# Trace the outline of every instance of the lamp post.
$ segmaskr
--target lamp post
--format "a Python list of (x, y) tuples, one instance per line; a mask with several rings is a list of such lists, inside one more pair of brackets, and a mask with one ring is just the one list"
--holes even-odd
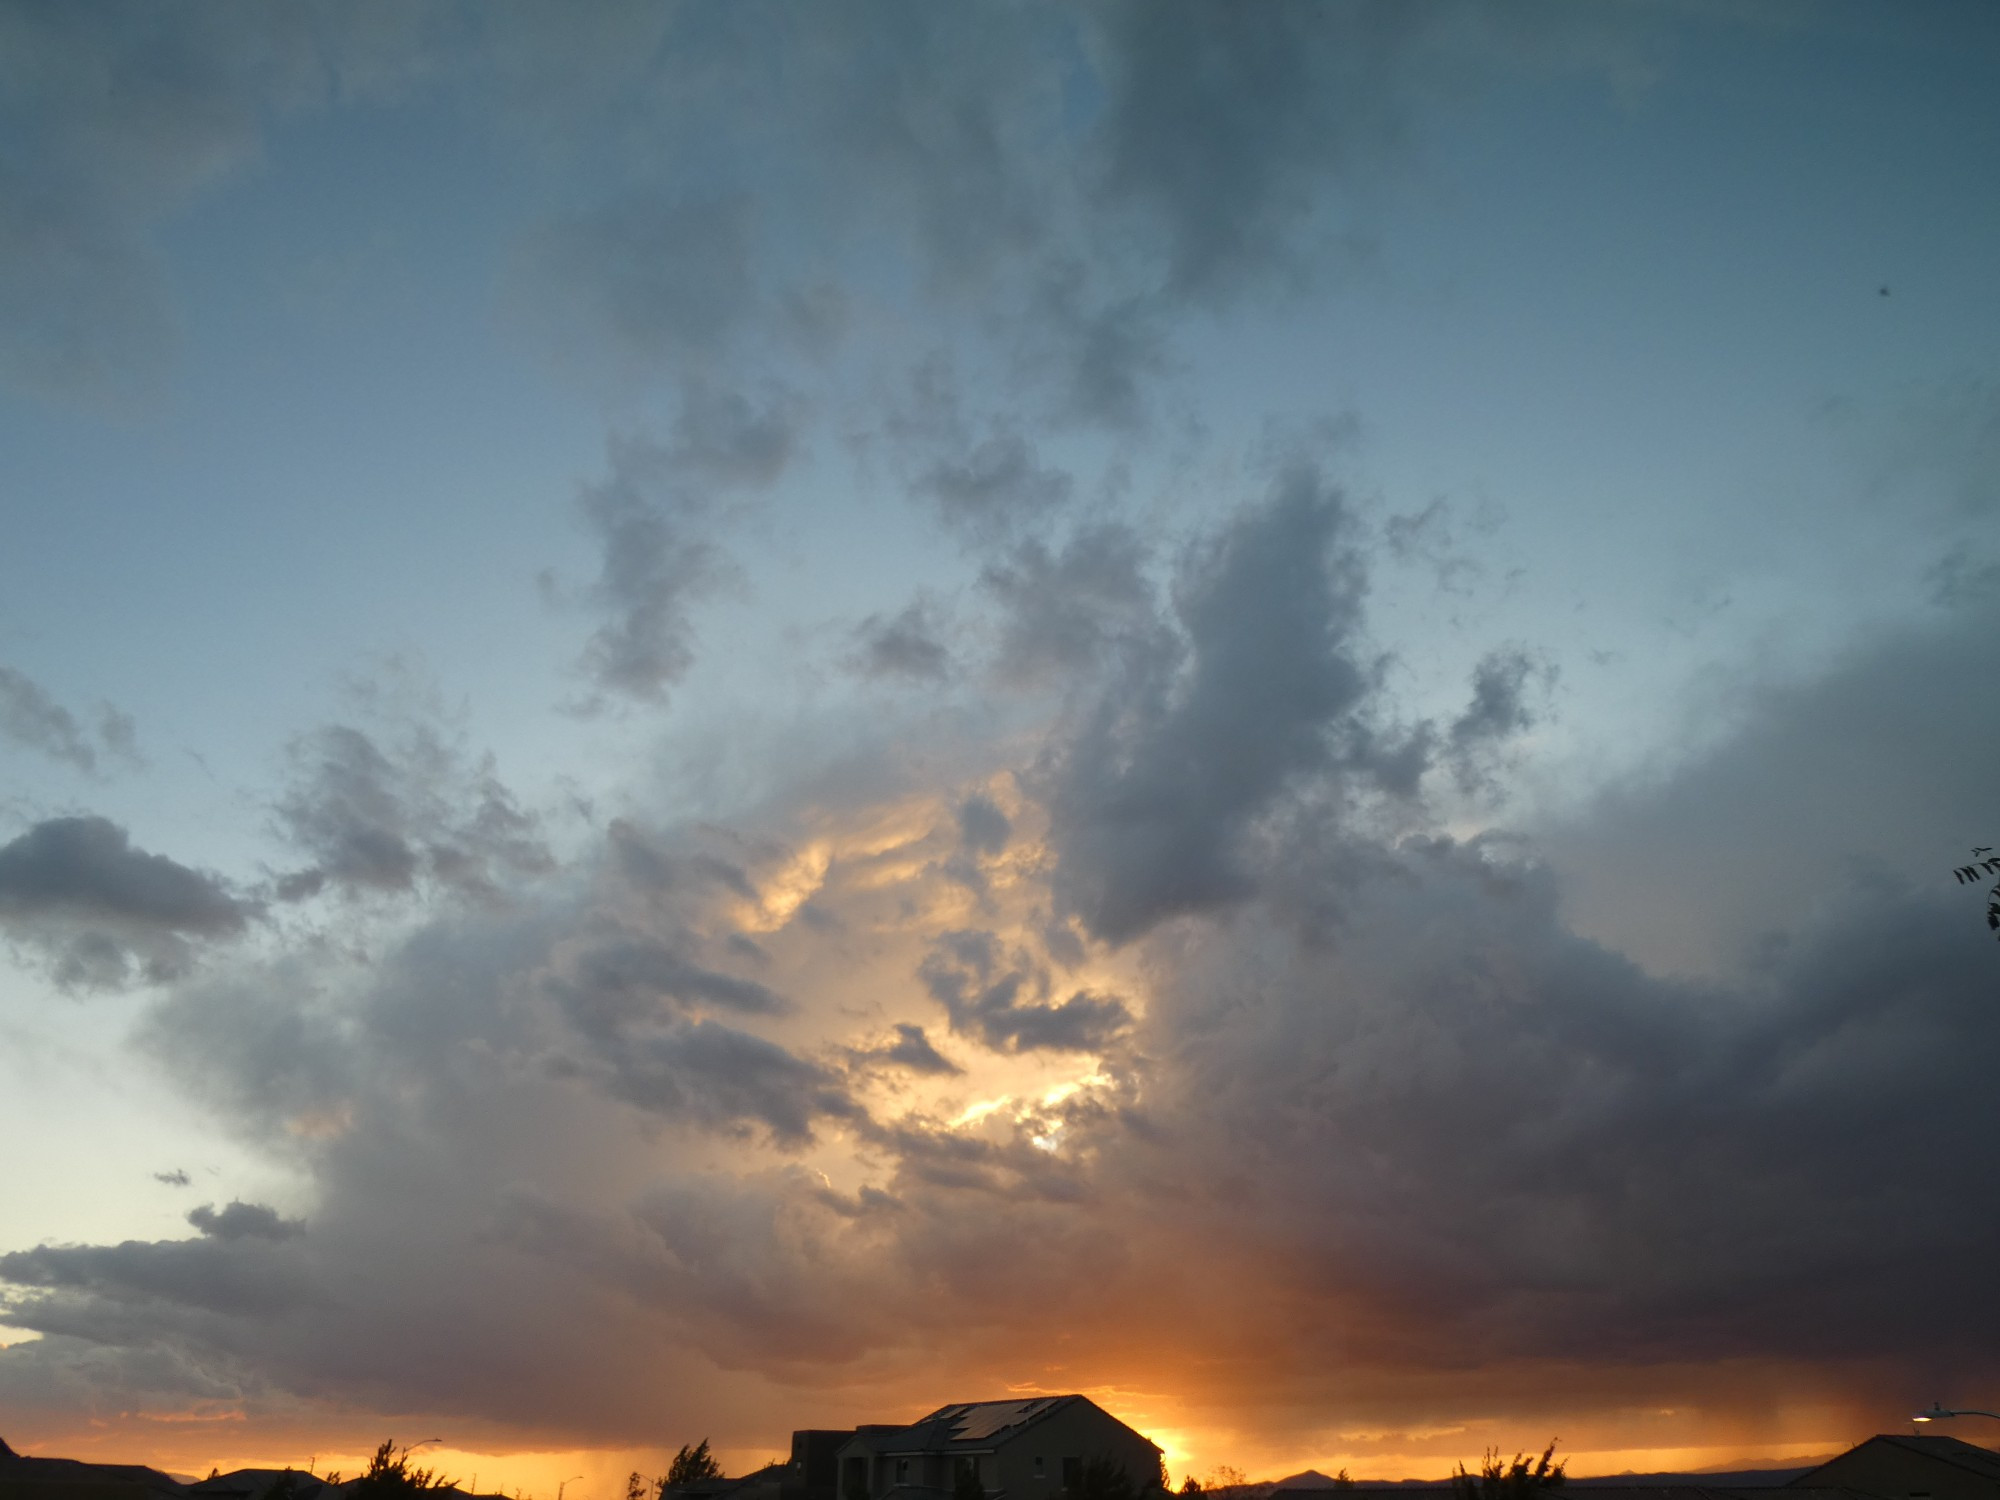
[(1927, 1422), (1964, 1416), (1980, 1416), (2000, 1420), (2000, 1413), (1970, 1409), (1961, 1409), (1949, 1410), (1942, 1407), (1941, 1403), (1934, 1402), (1933, 1407), (1929, 1410), (1913, 1414), (1912, 1420), (1916, 1422)]
[(557, 1500), (563, 1500), (563, 1494), (567, 1484), (576, 1480), (584, 1478), (584, 1475), (579, 1474), (563, 1481), (559, 1485)]

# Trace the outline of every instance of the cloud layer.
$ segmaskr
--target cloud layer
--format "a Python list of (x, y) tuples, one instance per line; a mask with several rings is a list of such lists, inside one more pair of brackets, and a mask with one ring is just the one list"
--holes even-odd
[[(643, 1443), (664, 1417), (754, 1441), (773, 1406), (831, 1423), (951, 1384), (1140, 1385), (1181, 1421), (1293, 1434), (1538, 1405), (1591, 1432), (1644, 1390), (1693, 1403), (1735, 1398), (1694, 1368), (1836, 1370), (1847, 1398), (1991, 1374), (1991, 1322), (1928, 1289), (1979, 1276), (2000, 1220), (1964, 1183), (2000, 1167), (1989, 1073), (2000, 1059), (1991, 956), (1969, 909), (1885, 879), (1826, 879), (1816, 903), (1726, 981), (1655, 975), (1568, 925), (1562, 875), (1516, 841), (1422, 831), (1429, 788), (1449, 792), (1454, 767), (1409, 749), (1519, 729), (1528, 662), (1505, 655), (1480, 664), (1464, 718), (1396, 733), (1366, 633), (1367, 544), (1336, 490), (1308, 465), (1292, 465), (1186, 549), (1130, 649), (1081, 661), (1066, 710), (988, 792), (893, 778), (871, 797), (790, 792), (735, 831), (616, 822), (571, 865), (492, 864), (508, 905), (439, 883), (424, 921), (365, 962), (236, 962), (165, 994), (146, 1023), (146, 1044), (184, 1087), (292, 1161), (313, 1195), (303, 1223), (255, 1203), (193, 1210), (194, 1240), (21, 1250), (2, 1260), (14, 1323), (46, 1335), (0, 1356), (7, 1391), (85, 1383), (108, 1399), (214, 1401), (274, 1420), (326, 1401), (434, 1417), (493, 1442)], [(3, 852), (15, 921), (56, 913), (196, 936), (237, 931), (247, 910), (210, 879), (130, 847), (107, 823), (50, 823)], [(1814, 719), (1805, 689), (1654, 795), (1670, 799), (1765, 753), (1775, 775)], [(1942, 682), (1985, 620), (1958, 615), (1902, 647), (1899, 676)], [(1919, 785), (1968, 753), (1943, 737), (1915, 745), (1900, 778)], [(438, 805), (477, 804), (479, 772), (460, 765)], [(1162, 1390), (1138, 1372), (1202, 1357)], [(343, 826), (380, 824), (337, 795)]]
[[(42, 1336), (0, 1350), (10, 1440), (58, 1441), (86, 1426), (323, 1435), (360, 1446), (422, 1422), (492, 1450), (646, 1447), (679, 1432), (735, 1447), (1009, 1389), (1089, 1389), (1196, 1448), (1463, 1458), (1497, 1422), (1557, 1423), (1575, 1445), (1701, 1446), (1754, 1402), (1817, 1439), (1881, 1403), (2000, 1377), (1994, 1313), (1937, 1288), (1983, 1284), (2000, 1226), (1986, 1183), (2000, 1166), (1994, 952), (1946, 874), (1990, 783), (1992, 594), (1969, 586), (1781, 681), (1737, 676), (1697, 738), (1585, 792), (1538, 781), (1571, 660), (1480, 615), (1443, 503), (1391, 520), (1319, 411), (1216, 437), (1179, 382), (1234, 312), (1277, 319), (1368, 256), (1370, 194), (1390, 191), (1428, 108), (1506, 70), (1625, 83), (1656, 55), (1649, 15), (1409, 4), (695, 4), (305, 7), (164, 21), (148, 7), (0, 10), (0, 109), (33, 148), (1, 166), (0, 320), (20, 323), (0, 378), (53, 403), (132, 394), (175, 358), (162, 229), (308, 113), (453, 103), (526, 183), (490, 311), (607, 413), (602, 464), (561, 496), (586, 552), (539, 573), (568, 678), (546, 687), (572, 740), (518, 741), (560, 769), (529, 794), (443, 712), (338, 716), (279, 745), (277, 787), (246, 794), (270, 857), (234, 878), (143, 848), (109, 815), (31, 807), (0, 851), (0, 934), (64, 991), (117, 991), (145, 1065), (287, 1185), (193, 1206), (175, 1238), (20, 1246), (0, 1255), (6, 1324)], [(137, 760), (133, 722), (107, 706), (94, 726), (30, 677), (0, 666), (0, 740), (70, 774)], [(1420, 677), (1378, 599), (1397, 563), (1435, 569), (1463, 660)], [(702, 675), (765, 674), (733, 698)]]

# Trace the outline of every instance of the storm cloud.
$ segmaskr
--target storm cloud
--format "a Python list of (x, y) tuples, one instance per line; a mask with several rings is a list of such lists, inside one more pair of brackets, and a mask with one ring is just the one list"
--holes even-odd
[(99, 816), (47, 819), (0, 847), (0, 930), (46, 955), (60, 984), (77, 988), (111, 987), (138, 976), (154, 982), (184, 974), (194, 959), (191, 942), (237, 937), (256, 913), (256, 906), (233, 894), (218, 877), (134, 847), (126, 830)]
[(386, 746), (361, 728), (335, 723), (299, 739), (292, 745), (293, 785), (274, 811), (289, 842), (312, 857), (312, 865), (284, 876), (277, 886), (281, 898), (295, 901), (329, 888), (350, 894), (410, 892), (421, 883), (478, 893), (493, 891), (499, 878), (546, 870), (551, 863), (533, 817), (522, 809), (488, 764), (463, 764), (452, 744), (427, 723), (404, 724)]
[(672, 455), (644, 442), (632, 441), (613, 445), (609, 477), (582, 490), (582, 512), (602, 548), (602, 566), (590, 596), (608, 618), (591, 637), (582, 664), (591, 681), (603, 692), (646, 703), (664, 703), (669, 688), (693, 666), (696, 637), (691, 607), (731, 575), (728, 559), (708, 534), (705, 497), (679, 484)]
[(1182, 576), (1176, 608), (1186, 645), (1152, 654), (1139, 669), (1113, 679), (1082, 732), (1051, 765), (1049, 798), (1058, 836), (1057, 894), (1098, 936), (1125, 941), (1169, 916), (1214, 908), (1247, 894), (1253, 884), (1237, 845), (1293, 777), (1336, 765), (1340, 720), (1364, 707), (1371, 689), (1370, 664), (1357, 654), (1363, 574), (1343, 536), (1343, 502), (1315, 471), (1301, 467), (1278, 480), (1269, 503), (1240, 516), (1192, 560)]
[[(1595, 1423), (1582, 1370), (1610, 1338), (1625, 1380), (1669, 1381), (1686, 1362), (1835, 1361), (1865, 1390), (1986, 1370), (1991, 1321), (1928, 1297), (1912, 1268), (1972, 1277), (2000, 1224), (1961, 1184), (2000, 1138), (1985, 1075), (2000, 1059), (1985, 935), (1944, 889), (1843, 882), (1755, 969), (1726, 984), (1656, 976), (1567, 925), (1564, 879), (1517, 840), (1381, 839), (1332, 798), (1306, 799), (1253, 840), (1165, 845), (1202, 873), (1228, 848), (1231, 897), (1120, 934), (1145, 980), (1138, 1001), (1061, 980), (1028, 933), (940, 927), (906, 975), (979, 1055), (1088, 1058), (1090, 1081), (957, 1125), (868, 1089), (866, 1071), (956, 1089), (968, 1068), (939, 1054), (916, 1015), (887, 1029), (840, 1022), (811, 994), (788, 1016), (768, 990), (685, 956), (697, 928), (715, 943), (757, 884), (744, 870), (697, 876), (688, 851), (625, 825), (579, 905), (548, 905), (502, 944), (498, 915), (461, 910), (338, 993), (263, 985), (261, 1042), (226, 988), (186, 989), (157, 1013), (154, 1046), (221, 1083), (230, 1108), (301, 1120), (320, 1200), (305, 1231), (254, 1204), (194, 1210), (200, 1240), (13, 1253), (13, 1322), (51, 1334), (50, 1360), (79, 1336), (118, 1350), (168, 1338), (200, 1370), (226, 1359), (279, 1388), (342, 1388), (493, 1423), (527, 1411), (605, 1440), (636, 1433), (662, 1408), (586, 1358), (625, 1316), (684, 1342), (678, 1368), (738, 1371), (704, 1398), (678, 1382), (662, 1398), (719, 1424), (812, 1362), (889, 1358), (946, 1329), (978, 1369), (1009, 1369), (1033, 1343), (1015, 1310), (1041, 1306), (1093, 1341), (1072, 1372), (1086, 1380), (1199, 1340), (1213, 1387), (1273, 1391), (1388, 1421), (1411, 1381), (1445, 1389), (1469, 1361)], [(1306, 684), (1294, 752), (1215, 764), (1198, 756), (1211, 731), (1187, 657), (1155, 712), (1125, 721), (1130, 765), (1190, 758), (1244, 800), (1193, 808), (1198, 830), (1235, 826), (1291, 778), (1336, 788), (1349, 773), (1327, 728), (1374, 691), (1353, 660), (1360, 578), (1341, 580), (1337, 499), (1296, 475), (1191, 552), (1178, 619), (1201, 651), (1254, 578), (1273, 596), (1266, 617), (1232, 624), (1274, 661), (1272, 683)], [(402, 1316), (457, 1350), (483, 1346), (500, 1292), (532, 1267), (537, 1293), (497, 1327), (546, 1351), (526, 1391), (503, 1392), (468, 1361), (360, 1382), (360, 1343)], [(878, 893), (863, 879), (816, 896), (843, 924), (789, 923), (762, 938), (786, 973), (837, 954)], [(1036, 834), (1032, 808), (1002, 824), (958, 797), (939, 799), (937, 836), (956, 846), (965, 809), (989, 855)], [(1160, 909), (1161, 871), (1111, 860), (1100, 871), (1113, 911)], [(593, 936), (642, 894), (685, 933), (644, 947)], [(835, 1192), (789, 1159), (828, 1146), (867, 1166), (862, 1185)], [(324, 1300), (366, 1267), (375, 1282), (363, 1326)], [(808, 1021), (852, 1038), (838, 1055), (774, 1039)], [(543, 1134), (539, 1167), (497, 1144), (520, 1129)], [(332, 1341), (314, 1365), (297, 1362), (299, 1319)], [(1183, 1309), (1171, 1330), (1140, 1315), (1164, 1297)], [(1068, 876), (1059, 860), (1037, 879), (1045, 902)], [(1755, 739), (1719, 746), (1714, 765), (1754, 753)], [(702, 1139), (731, 1154), (729, 1172), (703, 1162)], [(465, 1292), (443, 1294), (434, 1270), (448, 1261)]]
[[(1666, 138), (1699, 90), (1648, 106), (1673, 34), (1709, 80), (1752, 57), (1733, 11), (1401, 3), (732, 3), (251, 11), (0, 9), (0, 207), (0, 383), (82, 409), (205, 361), (155, 426), (47, 448), (18, 474), (54, 583), (0, 623), (35, 652), (35, 678), (0, 667), (0, 734), (27, 772), (0, 855), (0, 928), (21, 958), (20, 1056), (91, 1129), (48, 1130), (51, 1156), (96, 1139), (98, 1095), (145, 1122), (113, 1180), (139, 1183), (129, 1226), (0, 1245), (0, 1324), (42, 1335), (0, 1350), (0, 1402), (40, 1444), (113, 1441), (326, 1453), (429, 1429), (484, 1455), (633, 1454), (702, 1434), (746, 1460), (798, 1427), (872, 1421), (1006, 1389), (1106, 1390), (1194, 1460), (1451, 1464), (1521, 1428), (1599, 1452), (1715, 1448), (1756, 1420), (1818, 1444), (1900, 1403), (2000, 1379), (1984, 1285), (2000, 1230), (1994, 950), (1951, 871), (1991, 801), (1993, 599), (1960, 495), (1946, 527), (1891, 488), (1849, 496), (1783, 443), (1739, 473), (1736, 432), (1860, 419), (1822, 389), (1862, 368), (1975, 355), (1942, 296), (1877, 292), (1924, 185), (1974, 179), (1901, 134), (1880, 178)], [(120, 761), (159, 780), (184, 861), (156, 853), (134, 803), (63, 812), (70, 784)], [(204, 589), (228, 631), (177, 635), (149, 571)], [(1836, 181), (1824, 264), (1744, 236), (1804, 233), (1815, 181)], [(1717, 520), (1751, 486), (1813, 499), (1738, 532)], [(124, 463), (160, 530), (95, 524)], [(291, 592), (339, 601), (255, 665)], [(1698, 97), (1747, 141), (1785, 135), (1727, 90)], [(254, 383), (288, 415), (331, 422), (323, 452), (248, 401)], [(1799, 369), (1749, 402), (1792, 318)], [(151, 987), (86, 1007), (47, 1002), (56, 989)], [(450, 686), (403, 697), (428, 649)], [(1866, 540), (1803, 567), (1819, 530)], [(1805, 85), (1771, 95), (1826, 132)]]

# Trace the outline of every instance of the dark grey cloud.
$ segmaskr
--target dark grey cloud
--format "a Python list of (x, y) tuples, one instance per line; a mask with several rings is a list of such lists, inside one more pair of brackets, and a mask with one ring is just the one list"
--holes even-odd
[(955, 663), (946, 639), (946, 622), (940, 607), (929, 599), (918, 599), (893, 616), (872, 614), (853, 629), (853, 648), (848, 657), (849, 668), (864, 677), (934, 683), (946, 682), (954, 675)]
[[(1545, 870), (1442, 841), (1412, 850), (1391, 879), (1342, 885), (1348, 914), (1335, 930), (1186, 945), (1136, 1044), (1170, 1060), (1148, 1099), (1178, 1161), (1201, 1155), (1200, 1180), (1234, 1173), (1246, 1194), (1281, 1193), (1280, 1233), (1317, 1249), (1287, 1280), (1284, 1299), (1322, 1309), (1307, 1341), (1344, 1324), (1348, 1357), (1364, 1361), (1538, 1358), (1647, 1362), (1736, 1357), (1905, 1361), (1937, 1371), (1976, 1358), (1976, 1335), (1920, 1290), (1920, 1265), (1966, 1273), (1996, 1224), (1988, 1205), (1956, 1202), (1955, 1180), (1996, 1150), (1995, 1107), (1971, 1081), (2000, 1042), (2000, 1025), (1979, 1002), (1972, 936), (1954, 937), (1935, 898), (1853, 888), (1797, 948), (1745, 987), (1725, 992), (1661, 982), (1561, 927), (1558, 889)], [(1920, 1144), (1935, 1127), (1971, 1143), (1962, 1161), (1942, 1161)], [(1240, 987), (1242, 963), (1256, 963), (1255, 1001)], [(1383, 1317), (1372, 1333), (1349, 1299)]]
[(42, 821), (0, 848), (0, 931), (46, 956), (59, 983), (72, 988), (109, 988), (140, 978), (154, 983), (184, 974), (193, 962), (192, 941), (232, 938), (243, 931), (258, 908), (231, 893), (221, 878), (134, 847), (126, 830), (99, 816), (74, 816)]
[(188, 1187), (192, 1181), (185, 1169), (174, 1169), (153, 1174), (155, 1180), (165, 1185), (175, 1187)]
[(981, 793), (975, 793), (960, 802), (957, 811), (957, 848), (935, 867), (940, 874), (985, 899), (989, 894), (989, 860), (1005, 850), (1013, 832), (1012, 820), (988, 797)]
[(1012, 831), (1011, 822), (998, 805), (985, 795), (975, 793), (960, 803), (957, 816), (961, 843), (970, 851), (981, 854), (995, 854), (1005, 849)]
[(876, 1055), (883, 1061), (921, 1073), (958, 1073), (962, 1070), (939, 1052), (929, 1040), (922, 1027), (907, 1023), (899, 1023), (895, 1028), (897, 1040)]
[(1044, 521), (1068, 501), (1072, 488), (1072, 478), (1064, 471), (1042, 465), (1032, 443), (1014, 431), (986, 438), (962, 453), (935, 463), (916, 478), (915, 489), (933, 500), (946, 522), (976, 540), (993, 541)]
[(816, 1119), (855, 1119), (861, 1112), (834, 1074), (774, 1043), (713, 1021), (701, 1020), (641, 1031), (628, 1031), (605, 1062), (604, 1085), (613, 1095), (654, 1114), (715, 1129), (738, 1130), (751, 1123), (762, 1124), (779, 1146), (802, 1146), (813, 1140)]
[(1145, 656), (1164, 648), (1153, 585), (1147, 573), (1148, 549), (1139, 534), (1126, 524), (1111, 522), (1081, 528), (1056, 551), (1037, 539), (1024, 542), (983, 570), (982, 584), (1002, 608), (1002, 635), (994, 667), (1004, 682), (1023, 684), (1071, 681), (1113, 658)]
[(96, 769), (96, 752), (73, 715), (36, 683), (15, 670), (0, 665), (0, 737), (87, 771)]
[[(1450, 503), (1439, 497), (1416, 511), (1389, 516), (1383, 525), (1383, 535), (1390, 557), (1402, 564), (1425, 567), (1432, 575), (1440, 594), (1467, 594), (1473, 582), (1484, 573), (1484, 567), (1462, 533), (1466, 524)], [(1477, 531), (1490, 533), (1498, 523), (1497, 516), (1489, 512), (1475, 516), (1470, 524)]]
[(1435, 20), (1435, 8), (1411, 8), (1383, 0), (1331, 8), (1292, 1), (1242, 10), (1176, 0), (1166, 4), (1128, 3), (1103, 10), (1111, 96), (1104, 127), (1106, 185), (1112, 197), (1142, 209), (1164, 234), (1168, 284), (1181, 294), (1213, 294), (1285, 264), (1303, 248), (1298, 237), (1323, 202), (1322, 185), (1339, 172), (1377, 155), (1394, 139), (1415, 43)]
[(1238, 847), (1253, 823), (1297, 777), (1334, 770), (1344, 754), (1337, 732), (1348, 728), (1347, 762), (1374, 763), (1382, 755), (1367, 714), (1376, 686), (1374, 667), (1359, 638), (1365, 575), (1340, 495), (1314, 469), (1298, 465), (1281, 477), (1267, 503), (1236, 517), (1186, 564), (1175, 600), (1182, 636), (1115, 675), (1072, 740), (1057, 747), (1044, 775), (1059, 863), (1055, 877), (1056, 896), (1101, 938), (1126, 941), (1165, 917), (1215, 908), (1246, 896), (1254, 884)]
[(768, 486), (778, 479), (797, 453), (805, 414), (802, 397), (781, 385), (765, 392), (760, 400), (708, 380), (694, 379), (685, 383), (665, 459), (684, 480), (708, 486)]
[(713, 1008), (740, 1014), (775, 1015), (791, 1009), (786, 1001), (766, 986), (702, 966), (659, 937), (629, 934), (592, 940), (566, 958), (557, 984), (567, 1011), (585, 1032), (602, 1036), (624, 1023), (669, 1009)]
[(912, 1023), (897, 1023), (893, 1028), (893, 1039), (872, 1047), (851, 1049), (850, 1055), (857, 1061), (898, 1068), (920, 1075), (957, 1075), (964, 1071), (935, 1047), (922, 1026)]
[(1517, 645), (1490, 650), (1474, 667), (1471, 698), (1465, 710), (1452, 721), (1444, 737), (1459, 787), (1469, 791), (1491, 784), (1494, 762), (1508, 742), (1534, 726), (1545, 712), (1547, 697), (1556, 679), (1555, 666), (1544, 657)]
[(98, 708), (96, 745), (76, 716), (36, 682), (14, 669), (0, 665), (0, 738), (88, 772), (99, 770), (99, 750), (131, 765), (141, 764), (135, 725), (130, 716), (106, 704)]
[(1147, 416), (1149, 386), (1172, 367), (1170, 304), (1158, 292), (1136, 291), (1115, 283), (1107, 290), (1097, 287), (1080, 261), (1062, 260), (1048, 266), (1032, 296), (1032, 315), (1023, 322), (1020, 359), (1024, 372), (1047, 384), (1049, 417), (1056, 422), (1095, 424), (1114, 429), (1138, 429)]
[(371, 1061), (358, 1047), (334, 995), (328, 993), (324, 964), (295, 958), (267, 969), (219, 974), (179, 986), (143, 1019), (135, 1034), (138, 1045), (179, 1081), (189, 1098), (270, 1138), (283, 1138), (290, 1130), (330, 1127), (343, 1117), (368, 1076)]
[(1450, 725), (1449, 738), (1454, 748), (1468, 749), (1520, 733), (1536, 722), (1536, 709), (1530, 694), (1537, 681), (1547, 682), (1552, 668), (1533, 654), (1519, 647), (1503, 647), (1485, 654), (1475, 668), (1472, 683), (1472, 699), (1466, 710)]
[(41, 1246), (0, 1256), (0, 1280), (32, 1290), (29, 1298), (16, 1300), (7, 1314), (16, 1325), (51, 1333), (115, 1339), (144, 1325), (147, 1305), (237, 1316), (274, 1316), (293, 1309), (311, 1296), (310, 1286), (298, 1262), (265, 1236), (209, 1237), (188, 1241), (126, 1242), (113, 1246)]
[(230, 896), (217, 878), (197, 872), (164, 856), (136, 849), (123, 829), (101, 817), (81, 816), (45, 820), (0, 848), (0, 910), (12, 918), (67, 914), (147, 924), (178, 932), (209, 935), (239, 932), (246, 921), (247, 907)]
[(284, 1219), (273, 1209), (265, 1205), (233, 1200), (219, 1212), (210, 1205), (198, 1206), (187, 1214), (187, 1221), (205, 1237), (229, 1241), (250, 1238), (282, 1240), (291, 1238), (305, 1231), (302, 1221)]
[(422, 884), (477, 893), (494, 892), (503, 879), (546, 872), (552, 865), (534, 817), (522, 809), (487, 761), (471, 763), (434, 727), (419, 722), (396, 727), (385, 741), (351, 725), (331, 725), (299, 738), (290, 748), (293, 784), (275, 808), (279, 831), (313, 862), (279, 881), (279, 895), (295, 901), (330, 888), (350, 894), (411, 892)]
[(1103, 1051), (1131, 1025), (1132, 1013), (1120, 998), (1080, 990), (1061, 1000), (1052, 999), (1049, 970), (1019, 951), (1008, 951), (990, 931), (962, 930), (946, 934), (922, 962), (918, 974), (930, 994), (946, 1011), (953, 1030), (998, 1051), (1064, 1050)]
[(950, 16), (919, 7), (898, 8), (891, 26), (869, 5), (842, 5), (807, 14), (783, 7), (766, 15), (794, 45), (801, 64), (783, 81), (825, 157), (825, 203), (848, 233), (858, 224), (893, 222), (906, 228), (934, 282), (947, 288), (979, 287), (1000, 266), (1034, 252), (1049, 233), (1050, 99), (1032, 86), (1068, 21), (1024, 10)]
[(1947, 872), (1964, 846), (1988, 841), (1977, 810), (1990, 805), (1991, 778), (1980, 748), (2000, 739), (2000, 704), (1970, 686), (1981, 679), (1987, 642), (2000, 623), (2000, 602), (1989, 598), (1854, 645), (1815, 677), (1777, 682), (1751, 677), (1717, 699), (1689, 704), (1687, 736), (1700, 743), (1727, 722), (1731, 731), (1668, 777), (1642, 776), (1611, 782), (1575, 816), (1548, 819), (1535, 829), (1542, 848), (1571, 885), (1570, 917), (1582, 930), (1669, 972), (1732, 972), (1819, 903), (1821, 883), (1867, 869), (1904, 881)]
[(612, 443), (610, 476), (582, 489), (582, 511), (604, 550), (601, 570), (591, 590), (594, 601), (609, 617), (587, 644), (583, 665), (594, 685), (603, 692), (645, 703), (663, 704), (668, 691), (694, 664), (696, 634), (690, 608), (732, 574), (727, 557), (708, 535), (705, 502), (679, 484), (670, 453), (634, 440)]
[(114, 757), (132, 766), (143, 766), (146, 762), (139, 748), (136, 722), (132, 716), (108, 704), (99, 706), (97, 717), (97, 733), (105, 749)]
[(639, 890), (656, 894), (681, 889), (691, 885), (713, 884), (751, 901), (757, 898), (757, 891), (742, 867), (706, 849), (677, 847), (673, 841), (628, 819), (613, 819), (605, 830), (611, 861), (620, 878)]

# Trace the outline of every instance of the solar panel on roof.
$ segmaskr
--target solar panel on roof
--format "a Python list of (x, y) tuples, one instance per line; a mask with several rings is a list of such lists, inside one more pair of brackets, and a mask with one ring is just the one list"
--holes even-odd
[(976, 1441), (988, 1438), (1012, 1426), (1017, 1425), (1051, 1405), (1054, 1398), (1037, 1398), (1028, 1401), (982, 1403), (966, 1408), (959, 1423), (952, 1432), (955, 1441)]

